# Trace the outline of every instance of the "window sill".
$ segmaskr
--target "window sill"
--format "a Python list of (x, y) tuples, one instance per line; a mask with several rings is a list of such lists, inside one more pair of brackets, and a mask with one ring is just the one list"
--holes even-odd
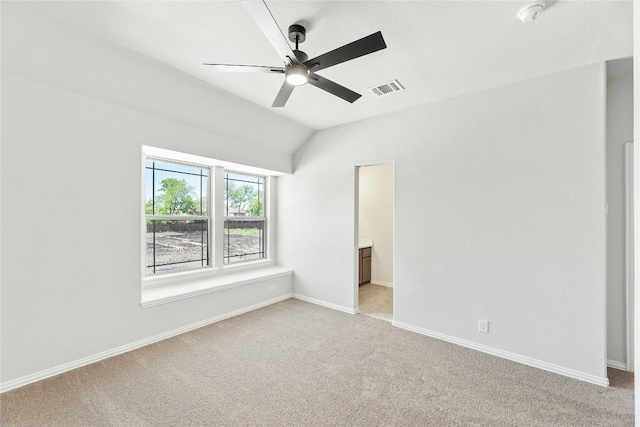
[(207, 271), (208, 274), (168, 277), (164, 280), (144, 280), (143, 285), (140, 305), (144, 308), (150, 307), (183, 299), (234, 288), (281, 277), (292, 275), (293, 270), (268, 264), (266, 267), (256, 268), (261, 263), (253, 264), (254, 269), (243, 268), (225, 269), (221, 272), (217, 270)]
[(274, 261), (270, 259), (263, 259), (263, 260), (244, 262), (236, 264), (226, 265), (220, 269), (211, 267), (197, 270), (157, 275), (143, 278), (142, 283), (143, 290), (158, 287), (162, 287), (174, 285), (183, 286), (185, 283), (200, 280), (210, 279), (216, 276), (233, 273), (267, 268), (275, 265)]

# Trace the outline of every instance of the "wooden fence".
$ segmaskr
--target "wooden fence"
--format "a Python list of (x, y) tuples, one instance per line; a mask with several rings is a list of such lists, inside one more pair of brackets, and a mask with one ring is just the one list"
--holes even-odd
[[(164, 223), (162, 224), (151, 224), (147, 223), (147, 232), (150, 233), (154, 232), (154, 226), (155, 228), (155, 232), (182, 232), (206, 230), (206, 223), (197, 223), (182, 221), (169, 224)], [(264, 225), (264, 221), (254, 220), (233, 220), (233, 228), (260, 228)]]

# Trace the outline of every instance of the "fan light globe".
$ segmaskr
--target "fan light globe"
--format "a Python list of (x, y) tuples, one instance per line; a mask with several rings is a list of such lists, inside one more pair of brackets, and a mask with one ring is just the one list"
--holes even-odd
[(290, 84), (296, 86), (305, 85), (308, 81), (309, 71), (304, 67), (300, 65), (294, 65), (286, 70), (285, 75), (286, 81)]

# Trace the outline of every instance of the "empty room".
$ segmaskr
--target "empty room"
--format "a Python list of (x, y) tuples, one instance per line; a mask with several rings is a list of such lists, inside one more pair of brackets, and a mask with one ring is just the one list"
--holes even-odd
[[(637, 1), (1, 1), (0, 425), (7, 426), (243, 426), (638, 425), (634, 389), (637, 253), (634, 208), (637, 198), (638, 66), (640, 7)], [(384, 301), (370, 310), (362, 301), (363, 290), (379, 289)]]

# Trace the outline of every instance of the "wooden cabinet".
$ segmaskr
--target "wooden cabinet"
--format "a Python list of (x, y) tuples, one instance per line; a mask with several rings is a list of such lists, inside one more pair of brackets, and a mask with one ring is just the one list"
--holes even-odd
[(359, 285), (371, 282), (371, 259), (372, 247), (359, 248)]

